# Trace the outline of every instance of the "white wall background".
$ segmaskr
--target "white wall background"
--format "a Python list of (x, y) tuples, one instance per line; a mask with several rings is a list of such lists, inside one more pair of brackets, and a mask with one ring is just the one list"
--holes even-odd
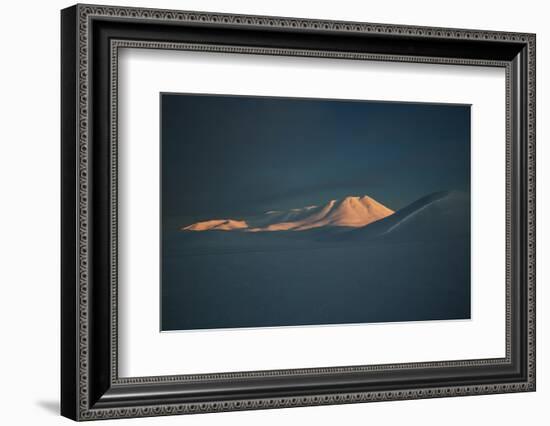
[[(69, 424), (68, 420), (58, 416), (59, 392), (59, 203), (59, 9), (69, 6), (70, 2), (58, 0), (43, 2), (28, 0), (3, 4), (2, 11), (0, 64), (0, 206), (0, 396), (2, 425), (39, 425)], [(544, 424), (550, 395), (549, 343), (550, 339), (550, 293), (546, 287), (550, 278), (550, 169), (550, 149), (546, 143), (550, 128), (545, 119), (550, 113), (548, 82), (550, 71), (550, 34), (544, 2), (539, 0), (509, 1), (487, 1), (465, 0), (449, 3), (432, 0), (369, 2), (348, 0), (328, 1), (271, 0), (262, 2), (247, 0), (207, 0), (115, 1), (103, 0), (102, 4), (110, 4), (195, 10), (437, 26), (537, 32), (538, 182), (538, 241), (538, 389), (536, 393), (332, 406), (147, 419), (118, 420), (119, 424), (257, 425), (304, 424), (357, 424), (460, 425), (484, 422), (503, 425)]]

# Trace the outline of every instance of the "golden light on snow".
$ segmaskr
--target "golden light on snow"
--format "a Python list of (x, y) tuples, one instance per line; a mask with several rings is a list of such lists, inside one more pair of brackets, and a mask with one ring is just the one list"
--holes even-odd
[(349, 196), (341, 200), (332, 200), (323, 206), (309, 206), (302, 208), (292, 209), (288, 211), (270, 211), (262, 215), (243, 220), (239, 219), (215, 219), (194, 223), (180, 229), (187, 231), (204, 231), (217, 230), (230, 231), (237, 230), (251, 232), (286, 231), (299, 231), (328, 226), (335, 226), (356, 228), (362, 227), (391, 215), (395, 212), (368, 196)]

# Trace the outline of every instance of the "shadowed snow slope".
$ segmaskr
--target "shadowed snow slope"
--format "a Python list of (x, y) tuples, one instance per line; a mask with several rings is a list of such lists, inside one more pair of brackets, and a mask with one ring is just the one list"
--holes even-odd
[(395, 239), (412, 241), (429, 240), (453, 237), (461, 237), (469, 235), (470, 229), (470, 201), (469, 194), (453, 191), (435, 192), (416, 201), (392, 215), (368, 226), (338, 234), (335, 239), (354, 241), (375, 238)]
[[(314, 206), (282, 212), (269, 212), (258, 217), (195, 223), (190, 229), (211, 229), (204, 232), (181, 231), (177, 228), (164, 230), (162, 244), (162, 330), (177, 330), (302, 325), (462, 319), (470, 319), (470, 195), (457, 192), (439, 192), (424, 197), (392, 214), (390, 210), (368, 198), (351, 197), (318, 207)], [(275, 229), (283, 229), (277, 232), (261, 232)], [(224, 230), (243, 225), (241, 229)]]
[(209, 231), (216, 230), (231, 231), (236, 230), (252, 232), (279, 231), (303, 231), (315, 228), (328, 227), (341, 227), (358, 228), (363, 227), (393, 214), (393, 211), (368, 196), (358, 197), (349, 196), (341, 200), (332, 200), (325, 205), (319, 206), (312, 206), (284, 211), (270, 211), (262, 215), (248, 218), (236, 219), (216, 219), (196, 223), (180, 228), (185, 231)]

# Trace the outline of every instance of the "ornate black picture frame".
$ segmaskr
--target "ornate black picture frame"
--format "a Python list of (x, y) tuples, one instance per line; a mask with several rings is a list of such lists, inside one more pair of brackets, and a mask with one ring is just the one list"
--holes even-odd
[[(62, 282), (61, 296), (62, 336), (61, 414), (75, 420), (85, 420), (377, 401), (528, 391), (535, 391), (535, 34), (345, 22), (85, 5), (76, 5), (61, 12), (62, 86)], [(506, 69), (506, 205), (506, 354), (504, 358), (396, 364), (345, 366), (292, 370), (255, 371), (238, 373), (121, 378), (118, 373), (117, 280), (117, 72), (118, 50), (123, 47), (207, 51), (270, 55), (464, 65), (485, 65)]]

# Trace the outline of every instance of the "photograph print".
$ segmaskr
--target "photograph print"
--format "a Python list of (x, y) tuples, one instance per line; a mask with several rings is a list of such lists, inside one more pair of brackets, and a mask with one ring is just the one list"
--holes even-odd
[(352, 100), (167, 93), (160, 93), (161, 136), (161, 331), (175, 331), (295, 326), (307, 326), (471, 319), (470, 245), (470, 105)]

